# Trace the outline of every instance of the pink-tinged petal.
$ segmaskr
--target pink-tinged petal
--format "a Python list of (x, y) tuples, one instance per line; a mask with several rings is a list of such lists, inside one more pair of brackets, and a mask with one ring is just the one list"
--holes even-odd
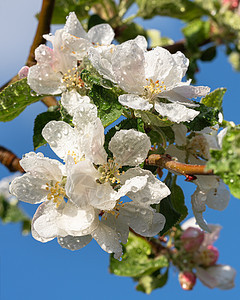
[(219, 237), (220, 232), (222, 228), (222, 226), (218, 225), (208, 224), (208, 226), (210, 230), (210, 232), (209, 233), (205, 233), (204, 237), (204, 241), (203, 242), (202, 247), (205, 248), (208, 246), (213, 244)]
[(116, 254), (114, 256), (115, 258), (119, 258), (122, 254), (122, 247), (119, 241), (119, 237), (117, 233), (111, 228), (101, 222), (100, 221), (98, 228), (92, 233), (92, 237), (95, 239), (102, 249), (108, 253), (112, 253)]
[(27, 66), (25, 66), (21, 68), (18, 73), (19, 79), (23, 79), (23, 78), (27, 77), (29, 71), (29, 67)]
[(153, 106), (153, 105), (149, 103), (148, 99), (146, 99), (140, 96), (133, 94), (123, 94), (118, 97), (118, 101), (123, 105), (137, 110), (150, 110)]
[(51, 200), (40, 205), (37, 210), (33, 218), (32, 223), (32, 236), (37, 240), (41, 242), (47, 242), (57, 237), (58, 233), (58, 228), (56, 224), (56, 221), (60, 215), (59, 211), (56, 208), (56, 206)]
[(47, 200), (48, 191), (41, 186), (46, 185), (47, 181), (47, 179), (42, 179), (37, 177), (33, 177), (31, 174), (27, 173), (14, 179), (11, 183), (9, 189), (10, 193), (16, 197), (19, 201), (27, 202), (28, 203), (35, 204), (40, 203)]
[(75, 236), (67, 235), (69, 236), (59, 237), (58, 238), (58, 242), (62, 248), (65, 248), (71, 250), (78, 250), (84, 247), (91, 242), (92, 238), (92, 236), (91, 235), (81, 236)]
[(155, 108), (156, 110), (161, 116), (166, 117), (171, 121), (174, 122), (178, 123), (183, 122), (189, 122), (193, 120), (200, 112), (195, 110), (191, 109), (188, 108), (183, 105), (175, 103), (163, 103), (156, 101), (155, 104)]
[(88, 38), (93, 44), (98, 45), (110, 45), (113, 39), (114, 39), (114, 35), (115, 35), (113, 30), (109, 24), (101, 24), (94, 26), (89, 30), (87, 34)]
[(144, 161), (146, 158), (151, 146), (150, 138), (144, 133), (131, 129), (129, 130), (121, 130), (117, 132), (112, 138), (109, 144), (109, 149), (113, 154), (114, 157), (116, 157), (116, 161), (119, 165), (123, 165), (136, 166)]

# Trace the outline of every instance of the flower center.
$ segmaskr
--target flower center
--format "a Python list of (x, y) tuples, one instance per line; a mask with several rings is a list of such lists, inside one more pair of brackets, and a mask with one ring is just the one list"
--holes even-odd
[(102, 211), (102, 213), (101, 214), (103, 219), (107, 220), (108, 214), (112, 214), (117, 219), (120, 213), (119, 212), (120, 209), (124, 207), (125, 203), (124, 205), (123, 201), (120, 201), (120, 199), (116, 201), (116, 205), (115, 206), (112, 210), (106, 211)]
[(148, 85), (144, 86), (145, 90), (151, 94), (152, 95), (156, 95), (162, 93), (165, 89), (166, 91), (166, 85), (164, 85), (164, 81), (161, 81), (161, 82), (158, 80), (155, 82), (151, 79), (146, 78), (147, 84)]
[(47, 196), (48, 201), (53, 200), (54, 203), (56, 203), (56, 206), (59, 207), (60, 205), (64, 200), (64, 198), (66, 195), (64, 187), (59, 183), (61, 182), (57, 182), (53, 185), (49, 185), (47, 182), (45, 189), (49, 192)]
[[(101, 176), (99, 179), (100, 183), (103, 183), (108, 182), (112, 185), (113, 184), (118, 184), (120, 183), (119, 176), (120, 174), (119, 169), (123, 166), (117, 165), (119, 164), (114, 161), (115, 160), (115, 156), (113, 159), (109, 159), (107, 163), (102, 165), (98, 169), (101, 174)], [(123, 171), (122, 173), (124, 173)]]
[(62, 81), (67, 84), (66, 85), (67, 88), (82, 88), (84, 85), (84, 83), (81, 78), (79, 69), (74, 67), (74, 68), (68, 70), (67, 73), (63, 74)]

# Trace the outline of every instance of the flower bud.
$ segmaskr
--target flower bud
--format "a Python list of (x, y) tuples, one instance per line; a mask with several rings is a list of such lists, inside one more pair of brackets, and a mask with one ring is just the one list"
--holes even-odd
[(184, 249), (189, 252), (191, 252), (195, 251), (199, 248), (202, 243), (204, 239), (204, 232), (198, 228), (190, 227), (183, 232), (181, 236), (181, 240), (183, 243)]
[(215, 265), (217, 261), (219, 256), (219, 252), (217, 248), (211, 245), (208, 246), (202, 251), (199, 256), (199, 264), (204, 266), (206, 267)]
[(23, 66), (25, 67), (22, 67), (18, 73), (19, 79), (23, 79), (23, 78), (27, 77), (29, 71), (29, 67), (27, 66)]
[(189, 271), (179, 272), (178, 279), (180, 284), (183, 290), (192, 290), (196, 282), (196, 276), (193, 272)]
[(222, 3), (229, 6), (230, 9), (236, 9), (237, 8), (239, 4), (239, 0), (222, 0)]

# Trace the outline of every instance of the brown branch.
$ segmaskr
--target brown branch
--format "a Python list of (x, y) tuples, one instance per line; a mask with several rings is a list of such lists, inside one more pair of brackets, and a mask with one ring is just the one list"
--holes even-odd
[[(29, 54), (27, 61), (25, 65), (30, 67), (36, 64), (35, 55), (35, 49), (41, 44), (45, 44), (46, 40), (42, 36), (50, 32), (50, 28), (52, 16), (54, 8), (55, 0), (43, 0), (40, 14), (39, 15), (39, 20), (38, 25), (32, 45)], [(58, 103), (55, 97), (51, 96), (46, 96), (48, 97), (44, 97), (41, 101), (48, 107), (57, 105)], [(19, 80), (18, 75), (15, 75), (12, 79), (3, 85), (0, 89), (1, 92), (5, 87)]]
[(153, 154), (151, 155), (150, 155), (146, 161), (147, 166), (148, 165), (157, 166), (157, 167), (164, 168), (171, 172), (186, 176), (187, 175), (214, 175), (213, 170), (207, 170), (205, 165), (196, 165), (186, 164), (175, 161), (168, 155)]
[(18, 171), (22, 173), (24, 173), (24, 171), (22, 167), (20, 166), (19, 162), (20, 160), (14, 153), (2, 146), (0, 146), (0, 162), (9, 169), (10, 172), (14, 172)]

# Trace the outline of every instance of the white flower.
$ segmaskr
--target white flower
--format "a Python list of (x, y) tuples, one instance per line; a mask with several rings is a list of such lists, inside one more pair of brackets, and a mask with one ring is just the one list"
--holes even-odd
[(53, 49), (50, 48), (44, 45), (40, 45), (35, 51), (35, 56), (37, 63), (29, 69), (28, 78), (28, 83), (33, 90), (39, 94), (51, 94), (56, 95), (66, 91), (68, 88), (81, 89), (84, 84), (80, 77), (79, 64), (90, 48), (96, 45), (106, 45), (110, 44), (114, 37), (114, 33), (110, 25), (106, 24), (97, 25), (93, 27), (86, 33), (82, 27), (75, 14), (72, 11), (67, 19), (64, 28), (56, 31), (55, 36), (51, 35), (44, 35), (45, 39), (52, 43)]
[(16, 178), (20, 174), (16, 173), (13, 175), (5, 177), (0, 180), (0, 196), (1, 196), (11, 204), (16, 204), (18, 200), (17, 200), (15, 196), (11, 195), (9, 192), (9, 186), (10, 182)]
[[(198, 87), (190, 86), (190, 81), (184, 82), (181, 81), (187, 70), (189, 61), (180, 51), (173, 55), (164, 48), (158, 47), (150, 51), (146, 51), (134, 41), (123, 44), (117, 47), (113, 54), (112, 61), (112, 69), (114, 74), (115, 80), (122, 89), (129, 94), (119, 95), (119, 102), (123, 105), (139, 110), (150, 110), (153, 106), (162, 116), (166, 116), (173, 122), (189, 121), (199, 114), (199, 112), (185, 107), (186, 106), (198, 106), (188, 99), (204, 96), (209, 92), (209, 88), (201, 86)], [(160, 98), (164, 98), (174, 103), (174, 105), (160, 102)]]
[(232, 289), (234, 286), (234, 282), (236, 274), (236, 270), (230, 266), (228, 265), (215, 265), (205, 269), (200, 267), (196, 267), (196, 275), (200, 280), (203, 284), (210, 288), (214, 288), (216, 287), (222, 290)]

